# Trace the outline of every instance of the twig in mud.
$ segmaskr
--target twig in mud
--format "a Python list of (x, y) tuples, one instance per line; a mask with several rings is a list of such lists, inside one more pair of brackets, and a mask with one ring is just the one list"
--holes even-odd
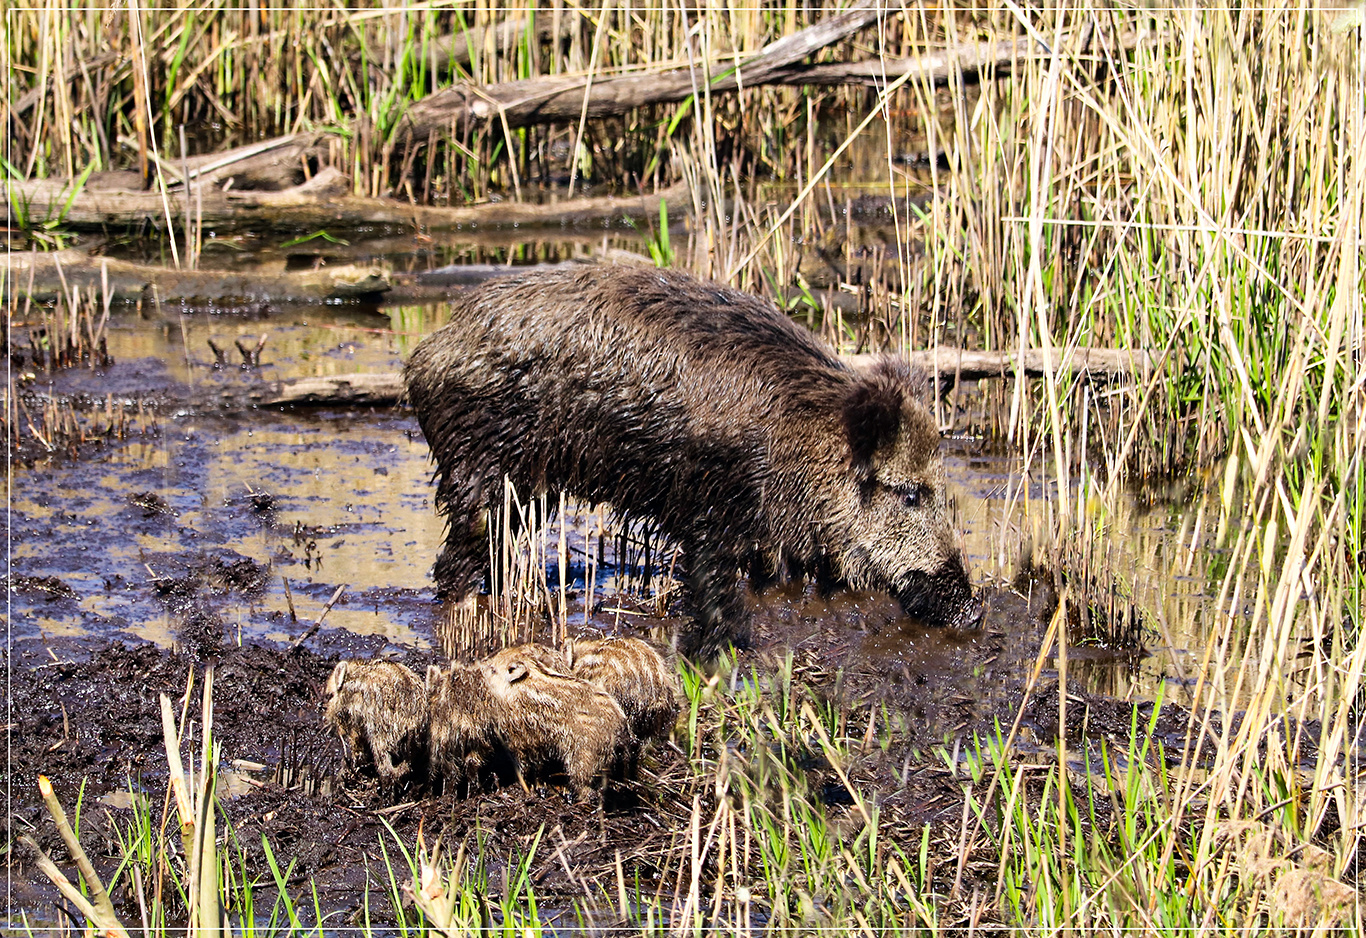
[(379, 816), (388, 816), (424, 803), (420, 801), (411, 801), (375, 810), (373, 813)]
[(247, 368), (254, 368), (259, 367), (261, 354), (268, 338), (269, 332), (261, 335), (255, 347), (250, 349), (239, 339), (234, 340), (236, 346), (243, 358), (243, 366)]
[(282, 576), (282, 580), (284, 587), (286, 600), (291, 622), (297, 623), (298, 619), (292, 599), (292, 594), (287, 577)]
[(336, 590), (323, 609), (317, 620), (301, 635), (290, 644), (288, 651), (293, 652), (305, 641), (318, 631), (330, 610), (339, 599), (349, 584), (341, 584)]

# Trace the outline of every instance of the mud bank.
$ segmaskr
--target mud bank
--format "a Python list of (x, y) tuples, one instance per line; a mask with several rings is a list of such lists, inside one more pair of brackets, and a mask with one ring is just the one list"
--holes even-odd
[[(716, 800), (696, 762), (762, 757), (739, 750), (704, 705), (699, 715), (705, 745), (690, 755), (671, 742), (647, 754), (639, 781), (610, 786), (601, 807), (571, 801), (566, 789), (506, 787), (465, 798), (413, 788), (387, 804), (374, 781), (345, 771), (339, 743), (321, 728), (322, 686), (338, 657), (375, 655), (388, 643), (326, 629), (306, 647), (222, 644), (215, 652), (214, 737), (221, 747), (221, 808), (247, 869), (266, 870), (263, 837), (279, 860), (294, 861), (288, 884), (317, 887), (320, 906), (339, 926), (360, 921), (367, 890), (373, 920), (391, 921), (389, 863), (422, 832), (428, 843), (482, 842), (490, 872), (489, 895), (500, 895), (507, 864), (540, 843), (531, 868), (538, 898), (583, 899), (585, 883), (614, 882), (618, 863), (628, 881), (671, 890), (674, 838)], [(957, 760), (1019, 711), (1031, 664), (1053, 607), (1051, 592), (1039, 583), (1019, 583), (1022, 589), (992, 588), (983, 629), (961, 634), (920, 627), (899, 617), (889, 599), (863, 594), (816, 595), (811, 589), (774, 590), (764, 596), (757, 618), (757, 647), (713, 679), (724, 684), (757, 680), (775, 698), (803, 686), (848, 714), (845, 736), (867, 738), (851, 762), (836, 771), (814, 742), (778, 754), (837, 823), (855, 809), (850, 787), (880, 812), (885, 831), (910, 845), (927, 823), (948, 831), (961, 823), (965, 783)], [(140, 799), (155, 820), (162, 816), (167, 778), (158, 696), (182, 700), (191, 671), (202, 680), (203, 645), (177, 652), (148, 645), (107, 644), (84, 656), (79, 646), (27, 643), (14, 651), (10, 774), (15, 801), (9, 834), (30, 833), (61, 863), (66, 855), (37, 795), (36, 776), (45, 773), (70, 809), (81, 799), (81, 841), (92, 857), (112, 871), (120, 837), (133, 823), (132, 801)], [(1128, 739), (1134, 707), (1077, 689), (1070, 695), (1080, 759), (1103, 742)], [(15, 906), (43, 918), (55, 897), (20, 851), (8, 872), (18, 884)], [(1023, 745), (1052, 745), (1058, 716), (1044, 702), (1027, 709)], [(1184, 713), (1170, 705), (1159, 720), (1158, 735), (1173, 744), (1185, 726)], [(432, 649), (407, 649), (398, 657), (419, 669), (438, 655)], [(1046, 668), (1036, 695), (1056, 697), (1056, 674)], [(113, 897), (136, 920), (136, 901), (124, 884)], [(984, 859), (979, 873), (989, 883), (993, 866)]]

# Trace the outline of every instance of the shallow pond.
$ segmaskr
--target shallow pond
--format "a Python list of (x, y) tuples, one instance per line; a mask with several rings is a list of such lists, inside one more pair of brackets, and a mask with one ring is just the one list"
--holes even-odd
[[(123, 308), (110, 317), (107, 346), (114, 363), (98, 371), (78, 367), (25, 380), (27, 392), (76, 402), (143, 399), (147, 406), (122, 438), (12, 467), (9, 520), (9, 660), (29, 707), (14, 726), (23, 772), (48, 771), (71, 798), (83, 778), (103, 810), (88, 822), (92, 836), (108, 838), (135, 801), (127, 787), (159, 797), (164, 770), (154, 696), (183, 691), (188, 659), (218, 658), (215, 698), (225, 759), (240, 766), (223, 792), (243, 842), (265, 836), (300, 859), (300, 876), (316, 877), (323, 907), (355, 915), (362, 887), (382, 885), (362, 864), (385, 835), (380, 815), (331, 787), (340, 754), (318, 719), (322, 683), (335, 655), (392, 654), (417, 665), (439, 657), (443, 622), (428, 574), (444, 532), (434, 509), (429, 453), (410, 412), (402, 408), (263, 408), (205, 405), (219, 393), (295, 378), (397, 371), (414, 344), (443, 321), (442, 306), (337, 306), (237, 309)], [(1012, 719), (1051, 613), (1051, 593), (1040, 581), (1011, 584), (1022, 544), (1057, 505), (1054, 480), (1023, 473), (1020, 458), (986, 439), (950, 435), (944, 445), (948, 486), (974, 579), (983, 586), (988, 608), (983, 630), (961, 635), (909, 622), (887, 596), (780, 586), (757, 598), (756, 654), (742, 664), (753, 680), (767, 681), (766, 667), (789, 657), (793, 681), (840, 688), (858, 705), (885, 700), (909, 747), (945, 743), (959, 761), (972, 733)], [(1116, 603), (1143, 611), (1143, 651), (1082, 641), (1069, 651), (1069, 675), (1100, 703), (1117, 705), (1090, 732), (1127, 732), (1130, 699), (1179, 699), (1201, 646), (1198, 628), (1208, 583), (1187, 545), (1197, 540), (1183, 491), (1130, 497), (1107, 521), (1104, 567), (1121, 572)], [(653, 543), (648, 565), (640, 542), (619, 542), (603, 517), (570, 505), (561, 545), (556, 511), (540, 533), (536, 571), (568, 631), (634, 631), (666, 642), (677, 622), (666, 595), (672, 549)], [(457, 261), (555, 260), (584, 254), (584, 243), (423, 247), (389, 240), (324, 250), (330, 258), (411, 268)], [(545, 812), (527, 811), (521, 790), (502, 789), (476, 804), (444, 801), (431, 810), (457, 828), (491, 824), (504, 851), (526, 842)], [(878, 786), (884, 810), (924, 823), (953, 808), (957, 781), (917, 782), (900, 756), (863, 785)], [(297, 252), (241, 243), (227, 256), (233, 265), (298, 266)], [(639, 810), (609, 811), (606, 838), (629, 852), (643, 843)], [(1047, 748), (1057, 712), (1036, 706), (1023, 720), (1019, 746)], [(652, 831), (687, 825), (688, 805), (662, 799)], [(601, 823), (569, 806), (549, 809), (571, 833)], [(402, 837), (415, 835), (429, 809), (390, 815)], [(253, 349), (264, 335), (259, 367), (237, 367), (236, 342)], [(18, 810), (37, 828), (45, 821), (26, 787)], [(42, 888), (17, 895), (15, 908), (36, 909), (50, 896)], [(325, 615), (321, 629), (293, 656), (283, 650)], [(664, 752), (661, 772), (678, 776), (686, 759)], [(839, 805), (846, 789), (833, 776), (818, 784)], [(961, 401), (959, 426), (989, 424), (967, 416), (971, 395)], [(227, 351), (227, 367), (217, 366), (212, 345)]]
[[(410, 412), (403, 409), (218, 409), (202, 406), (164, 409), (126, 441), (87, 448), (77, 459), (55, 458), (14, 469), (10, 511), (11, 637), (17, 642), (177, 641), (192, 593), (202, 626), (220, 624), (227, 641), (288, 642), (312, 623), (339, 586), (346, 589), (327, 615), (325, 630), (418, 649), (431, 645), (438, 619), (428, 574), (443, 532), (433, 508), (428, 452)], [(396, 371), (412, 346), (443, 319), (441, 306), (380, 308), (344, 305), (274, 310), (115, 310), (108, 329), (108, 349), (114, 363), (99, 373), (79, 368), (36, 378), (29, 389), (77, 398), (185, 398), (262, 381)], [(1207, 585), (1199, 570), (1181, 569), (1177, 534), (1188, 521), (1183, 503), (1147, 494), (1127, 502), (1110, 522), (1108, 565), (1125, 573), (1122, 602), (1176, 612), (1162, 634), (1150, 626), (1142, 641), (1151, 656), (1138, 660), (1097, 648), (1075, 648), (1076, 670), (1095, 690), (1119, 696), (1155, 694), (1159, 681), (1188, 674), (1179, 663), (1198, 639), (1193, 630)], [(981, 440), (950, 436), (945, 443), (947, 479), (976, 581), (1005, 582), (1015, 571), (1020, 543), (1040, 525), (1056, 487), (1049, 480), (1022, 476), (1019, 458)], [(932, 630), (918, 632), (879, 597), (817, 597), (780, 592), (763, 603), (760, 632), (791, 642), (791, 622), (854, 615), (880, 636), (859, 651), (873, 663), (902, 659), (936, 643)], [(582, 623), (587, 529), (580, 514), (567, 537), (573, 615)], [(252, 347), (265, 336), (259, 368), (216, 367), (211, 344), (231, 351), (235, 340)], [(517, 251), (499, 247), (433, 250), (428, 260), (505, 257)], [(348, 246), (349, 259), (404, 257), (392, 241)], [(599, 595), (622, 585), (609, 540), (605, 565), (593, 570)], [(582, 244), (539, 244), (521, 253), (536, 258), (574, 256)], [(595, 622), (610, 626), (613, 604), (598, 604)], [(280, 250), (266, 247), (252, 254), (264, 265)]]

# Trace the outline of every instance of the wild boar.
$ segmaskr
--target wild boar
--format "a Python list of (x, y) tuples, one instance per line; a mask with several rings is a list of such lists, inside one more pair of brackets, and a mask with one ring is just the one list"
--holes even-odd
[(428, 727), (428, 700), (424, 682), (403, 664), (382, 660), (343, 660), (336, 665), (326, 684), (325, 723), (336, 731), (346, 745), (349, 758), (357, 765), (373, 763), (383, 787), (391, 789), (400, 781), (424, 767)]
[(419, 344), (403, 369), (408, 396), (436, 463), (436, 503), (449, 525), (434, 571), (440, 593), (458, 599), (476, 587), (487, 562), (486, 511), (501, 499), (505, 474), (526, 497), (564, 493), (652, 522), (684, 550), (686, 606), (692, 618), (678, 639), (683, 654), (711, 659), (728, 644), (747, 645), (751, 631), (740, 578), (743, 567), (765, 579), (781, 569), (894, 594), (907, 614), (932, 622), (968, 626), (980, 616), (946, 502), (937, 424), (919, 398), (923, 381), (889, 357), (860, 373), (768, 302), (676, 271), (594, 266), (532, 273), (490, 281), (455, 300), (449, 323)]
[(462, 787), (467, 791), (478, 787), (482, 775), (494, 758), (499, 746), (496, 735), (496, 711), (502, 704), (493, 696), (485, 677), (477, 666), (456, 663), (443, 670), (436, 665), (428, 666), (425, 683), (430, 717), (429, 730), (429, 757), (433, 776), (440, 776), (447, 792)]
[(622, 708), (636, 744), (667, 735), (677, 716), (678, 706), (674, 676), (661, 655), (647, 642), (634, 638), (615, 637), (602, 639), (574, 640), (568, 645), (568, 656), (572, 676), (586, 680), (610, 694)]
[(620, 706), (608, 693), (581, 679), (543, 669), (533, 656), (520, 657), (499, 653), (478, 665), (502, 706), (495, 711), (495, 726), (498, 739), (508, 752), (519, 777), (532, 773), (544, 773), (562, 765), (576, 799), (590, 794), (593, 780), (620, 760), (626, 739), (626, 719)]

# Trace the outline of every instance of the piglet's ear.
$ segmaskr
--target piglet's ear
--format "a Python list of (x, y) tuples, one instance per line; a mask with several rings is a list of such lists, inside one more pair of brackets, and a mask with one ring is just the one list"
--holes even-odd
[(432, 688), (437, 681), (439, 681), (441, 674), (441, 670), (439, 665), (428, 665), (426, 672), (425, 683), (428, 689)]
[(900, 428), (902, 408), (907, 390), (904, 366), (883, 359), (857, 379), (850, 389), (843, 405), (842, 418), (851, 456), (851, 465), (861, 474), (869, 474), (874, 453), (895, 443)]
[(335, 689), (340, 690), (344, 683), (347, 667), (347, 662), (343, 660), (336, 665), (333, 674)]
[(506, 678), (509, 683), (514, 683), (525, 678), (528, 674), (528, 668), (523, 662), (516, 662), (509, 665), (507, 669)]

